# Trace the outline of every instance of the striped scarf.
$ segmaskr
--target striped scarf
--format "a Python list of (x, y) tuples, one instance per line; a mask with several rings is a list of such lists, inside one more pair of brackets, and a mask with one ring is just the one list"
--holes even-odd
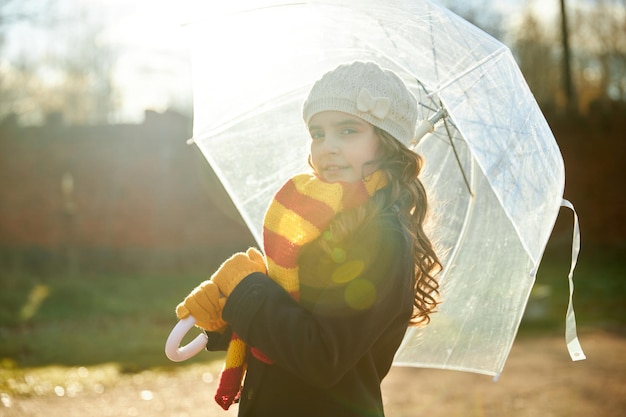
[[(364, 203), (378, 190), (386, 186), (386, 179), (382, 171), (377, 171), (365, 180), (354, 183), (328, 183), (311, 174), (301, 174), (290, 179), (275, 195), (266, 213), (263, 225), (263, 235), (265, 255), (268, 269), (268, 276), (280, 285), (295, 299), (299, 300), (298, 257), (301, 247), (317, 238), (328, 226), (337, 213), (354, 208)], [(221, 375), (215, 398), (216, 402), (226, 410), (239, 398), (242, 381), (246, 371), (248, 347), (234, 332), (227, 350), (224, 368)], [(267, 363), (272, 363), (264, 354), (252, 346), (249, 351), (258, 359)]]

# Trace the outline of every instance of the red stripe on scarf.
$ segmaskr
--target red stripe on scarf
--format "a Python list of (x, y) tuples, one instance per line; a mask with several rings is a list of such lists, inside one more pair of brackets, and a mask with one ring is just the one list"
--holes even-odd
[(231, 405), (238, 400), (240, 396), (241, 385), (245, 368), (243, 365), (235, 368), (227, 368), (222, 371), (215, 396), (215, 400), (224, 410), (228, 410)]
[(323, 230), (336, 213), (332, 208), (322, 201), (315, 198), (299, 192), (296, 187), (294, 181), (290, 180), (284, 186), (275, 196), (276, 201), (289, 210), (299, 215), (301, 218), (305, 219), (320, 230)]
[(300, 246), (293, 243), (286, 237), (270, 230), (265, 227), (263, 231), (265, 253), (268, 258), (272, 260), (275, 264), (284, 268), (293, 268), (297, 267), (297, 258), (300, 248)]
[(258, 360), (267, 364), (273, 364), (273, 362), (260, 350), (254, 347), (251, 347), (250, 350), (251, 354)]

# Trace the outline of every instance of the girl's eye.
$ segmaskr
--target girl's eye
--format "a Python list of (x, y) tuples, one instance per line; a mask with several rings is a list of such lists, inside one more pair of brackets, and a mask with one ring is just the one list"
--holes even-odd
[(350, 128), (345, 128), (342, 132), (343, 135), (348, 135), (356, 133), (356, 129)]
[(312, 131), (311, 130), (310, 135), (313, 140), (318, 139), (320, 139), (324, 137), (324, 133), (320, 131)]

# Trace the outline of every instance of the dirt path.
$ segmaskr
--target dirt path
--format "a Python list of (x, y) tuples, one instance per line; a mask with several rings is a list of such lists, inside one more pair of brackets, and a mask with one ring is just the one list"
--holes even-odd
[[(490, 377), (467, 373), (409, 368), (393, 368), (383, 385), (387, 416), (392, 417), (461, 417), (595, 417), (626, 417), (626, 338), (595, 330), (578, 332), (588, 360), (571, 363), (562, 337), (530, 337), (521, 339), (516, 342), (500, 380), (494, 383)], [(212, 400), (215, 382), (214, 378), (218, 365), (193, 368), (177, 376), (147, 372), (127, 378), (114, 387), (98, 392), (81, 392), (72, 397), (50, 396), (12, 399), (6, 402), (9, 407), (0, 403), (0, 417), (44, 416), (48, 417), (155, 416), (179, 417), (206, 416), (236, 416), (236, 406), (225, 413)]]

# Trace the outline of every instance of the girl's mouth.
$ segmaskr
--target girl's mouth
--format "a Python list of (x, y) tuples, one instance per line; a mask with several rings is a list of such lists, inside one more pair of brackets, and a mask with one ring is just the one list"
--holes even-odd
[(334, 165), (330, 165), (323, 168), (324, 171), (334, 172), (346, 169), (346, 167)]

